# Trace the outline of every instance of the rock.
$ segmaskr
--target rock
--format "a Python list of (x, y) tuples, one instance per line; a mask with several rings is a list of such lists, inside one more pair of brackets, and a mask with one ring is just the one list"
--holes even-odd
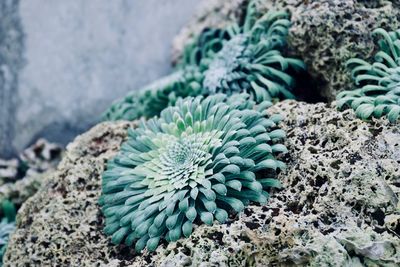
[(94, 1), (77, 0), (73, 1), (19, 1), (3, 0), (0, 6), (0, 156), (5, 157), (15, 156), (39, 137), (43, 137), (51, 141), (66, 144), (78, 134), (86, 130), (98, 121), (103, 111), (116, 99), (170, 72), (171, 41), (178, 31), (189, 19), (196, 8), (197, 0), (169, 0), (127, 1), (123, 0), (111, 1), (106, 0)]
[[(397, 30), (400, 26), (400, 1), (392, 1), (322, 0), (260, 0), (259, 11), (264, 12), (269, 9), (285, 9), (291, 13), (292, 26), (288, 38), (289, 48), (288, 55), (303, 59), (308, 67), (308, 71), (312, 78), (312, 82), (308, 81), (321, 97), (331, 101), (335, 99), (337, 92), (353, 88), (349, 73), (345, 66), (345, 62), (350, 58), (357, 57), (368, 59), (372, 57), (376, 45), (370, 33), (375, 29), (381, 27), (387, 30)], [(207, 27), (223, 27), (229, 22), (242, 20), (244, 10), (248, 1), (244, 0), (229, 1), (217, 0), (209, 0), (203, 5), (206, 6), (176, 38), (174, 42), (174, 50), (175, 60), (179, 57), (185, 44), (194, 36), (198, 34)]]
[(4, 200), (8, 200), (12, 202), (16, 207), (20, 207), (27, 199), (35, 194), (48, 177), (49, 173), (53, 170), (51, 169), (46, 172), (42, 173), (38, 173), (29, 169), (23, 178), (13, 182), (6, 183), (0, 186), (0, 201)]
[(45, 139), (41, 138), (28, 148), (23, 151), (20, 156), (20, 159), (28, 168), (37, 172), (43, 172), (52, 168), (56, 167), (56, 166), (61, 158), (61, 155), (63, 150), (61, 146), (55, 143), (50, 143)]
[(40, 139), (22, 152), (17, 159), (5, 160), (0, 159), (0, 202), (5, 199), (10, 201), (18, 207), (36, 192), (46, 178), (46, 172), (52, 172), (58, 164), (62, 155), (62, 148), (58, 145), (54, 143), (51, 143), (44, 139)]
[(171, 244), (163, 242), (155, 253), (135, 254), (133, 248), (112, 245), (109, 238), (102, 233), (104, 222), (97, 203), (101, 188), (101, 175), (107, 160), (116, 154), (122, 141), (126, 139), (126, 129), (135, 124), (126, 122), (108, 122), (100, 124), (78, 137), (68, 147), (64, 158), (56, 171), (49, 176), (46, 184), (21, 207), (17, 219), (17, 229), (11, 238), (5, 257), (5, 266), (178, 266), (305, 266), (398, 266), (400, 262), (399, 216), (400, 176), (400, 130), (398, 126), (388, 124), (387, 120), (359, 121), (351, 110), (340, 113), (325, 104), (309, 104), (292, 101), (284, 101), (270, 108), (272, 112), (279, 112), (285, 118), (281, 126), (287, 131), (286, 144), (290, 152), (285, 156), (288, 168), (277, 177), (282, 181), (283, 189), (273, 193), (266, 206), (248, 206), (243, 213), (231, 217), (227, 224), (210, 226), (198, 225), (190, 237)]
[(2, 183), (7, 180), (12, 180), (16, 179), (18, 171), (18, 161), (17, 159), (13, 159), (7, 160), (0, 159), (0, 179), (1, 183)]

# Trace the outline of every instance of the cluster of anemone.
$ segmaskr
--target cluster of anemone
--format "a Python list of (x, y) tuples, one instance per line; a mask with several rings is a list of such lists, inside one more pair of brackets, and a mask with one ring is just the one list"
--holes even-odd
[(250, 94), (252, 98), (258, 102), (275, 99), (291, 99), (295, 98), (291, 90), (294, 86), (294, 78), (287, 72), (292, 71), (301, 71), (305, 69), (304, 63), (298, 59), (285, 57), (282, 52), (286, 45), (286, 39), (290, 25), (289, 15), (285, 12), (270, 11), (260, 17), (256, 10), (256, 0), (249, 4), (243, 25), (234, 24), (225, 29), (207, 29), (193, 42), (185, 48), (180, 66), (197, 65), (204, 75), (202, 85), (205, 95), (220, 93), (231, 94), (243, 92)]
[(375, 60), (372, 64), (364, 60), (356, 58), (349, 60), (347, 64), (352, 68), (351, 75), (355, 82), (357, 88), (350, 91), (344, 91), (338, 94), (337, 99), (337, 104), (339, 109), (351, 108), (355, 110), (356, 115), (362, 119), (369, 119), (372, 117), (379, 118), (386, 115), (390, 122), (395, 122), (399, 119), (400, 113), (400, 30), (387, 33), (384, 29), (377, 29), (372, 33), (381, 37), (378, 43), (380, 49), (375, 56)]
[(1, 203), (1, 210), (2, 218), (0, 222), (0, 267), (2, 264), (2, 260), (6, 250), (10, 234), (15, 231), (15, 222), (16, 210), (14, 204), (11, 202), (6, 200)]
[(258, 105), (247, 96), (242, 94), (229, 97), (223, 94), (216, 94), (205, 98), (201, 96), (194, 98), (179, 99), (175, 106), (169, 107), (162, 111), (160, 116), (147, 121), (142, 120), (137, 128), (128, 130), (128, 141), (122, 144), (121, 151), (109, 162), (102, 178), (102, 195), (99, 201), (106, 219), (104, 231), (110, 236), (113, 243), (118, 244), (135, 245), (135, 250), (140, 251), (146, 247), (150, 252), (157, 248), (161, 240), (171, 242), (191, 235), (195, 224), (203, 224), (211, 225), (216, 221), (223, 223), (227, 220), (229, 214), (240, 212), (251, 202), (264, 204), (268, 198), (270, 189), (281, 185), (274, 177), (277, 171), (285, 167), (284, 163), (276, 158), (278, 154), (286, 152), (286, 147), (280, 143), (286, 133), (276, 127), (281, 117), (275, 115), (269, 116), (265, 110), (272, 102), (265, 101)]
[(174, 104), (176, 97), (183, 97), (201, 95), (206, 96), (218, 93), (224, 93), (228, 95), (246, 92), (258, 103), (267, 100), (294, 98), (292, 91), (294, 80), (290, 73), (305, 69), (304, 64), (301, 60), (285, 57), (282, 53), (286, 46), (286, 39), (290, 25), (289, 15), (285, 12), (270, 11), (263, 15), (259, 14), (256, 10), (257, 1), (250, 1), (243, 25), (234, 24), (224, 29), (206, 29), (191, 43), (186, 46), (182, 57), (177, 66), (177, 72), (141, 90), (135, 91), (123, 99), (116, 102), (105, 112), (104, 120), (116, 120), (120, 119), (133, 120), (142, 117), (149, 118), (158, 114), (165, 108)]

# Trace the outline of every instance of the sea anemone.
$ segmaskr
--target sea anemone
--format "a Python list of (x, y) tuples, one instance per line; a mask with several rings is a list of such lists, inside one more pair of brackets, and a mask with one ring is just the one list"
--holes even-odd
[(289, 15), (285, 12), (270, 11), (260, 17), (255, 8), (258, 1), (251, 1), (247, 9), (245, 20), (242, 26), (235, 24), (225, 29), (207, 29), (193, 42), (186, 47), (179, 65), (184, 66), (196, 64), (204, 74), (203, 89), (205, 95), (220, 93), (229, 94), (247, 92), (259, 103), (265, 100), (278, 99), (291, 99), (295, 98), (291, 91), (294, 85), (294, 78), (287, 72), (291, 69), (298, 71), (304, 70), (306, 65), (300, 60), (283, 56), (281, 52), (286, 47), (286, 38), (290, 24)]
[(375, 62), (371, 64), (361, 59), (355, 58), (349, 60), (347, 64), (352, 70), (351, 75), (358, 87), (354, 90), (340, 92), (337, 96), (337, 105), (339, 109), (353, 108), (357, 116), (364, 120), (373, 117), (379, 118), (386, 115), (390, 122), (395, 122), (399, 119), (400, 111), (400, 30), (388, 33), (384, 30), (379, 28), (372, 33), (381, 37), (378, 43), (380, 49), (375, 56)]
[(275, 157), (287, 151), (285, 146), (280, 143), (285, 134), (283, 130), (276, 128), (281, 116), (268, 116), (265, 110), (272, 103), (264, 102), (258, 106), (244, 94), (231, 97), (221, 94), (205, 97), (201, 96), (194, 98), (179, 99), (174, 107), (169, 107), (161, 112), (160, 118), (154, 118), (147, 121), (142, 120), (136, 129), (129, 129), (128, 140), (122, 144), (121, 151), (107, 163), (107, 168), (102, 177), (102, 195), (99, 201), (106, 219), (104, 231), (115, 244), (124, 243), (129, 246), (135, 244), (136, 252), (146, 248), (151, 251), (156, 249), (161, 239), (171, 242), (190, 235), (195, 224), (213, 225), (214, 219), (223, 224), (227, 219), (229, 214), (241, 212), (250, 202), (265, 204), (269, 195), (268, 190), (272, 187), (279, 187), (280, 183), (273, 176), (286, 165)]

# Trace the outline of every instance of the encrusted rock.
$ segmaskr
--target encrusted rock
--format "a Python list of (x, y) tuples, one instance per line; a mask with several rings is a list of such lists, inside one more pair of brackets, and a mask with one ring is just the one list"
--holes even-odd
[(59, 161), (61, 157), (62, 151), (62, 147), (55, 143), (51, 143), (46, 140), (42, 138), (37, 140), (33, 145), (23, 151), (23, 152), (20, 156), (21, 161), (30, 169), (34, 170), (38, 172), (42, 172), (55, 167)]
[(4, 183), (10, 180), (12, 181), (16, 179), (18, 171), (18, 161), (17, 159), (13, 159), (7, 160), (0, 159), (0, 182), (3, 183)]
[[(372, 30), (381, 27), (387, 30), (397, 30), (400, 26), (400, 4), (399, 0), (393, 1), (377, 0), (371, 1), (341, 0), (260, 0), (259, 10), (264, 13), (268, 9), (285, 9), (291, 13), (292, 25), (288, 38), (290, 56), (302, 58), (308, 66), (308, 70), (314, 81), (315, 86), (321, 96), (330, 100), (334, 100), (338, 91), (352, 88), (352, 83), (345, 63), (349, 58), (358, 57), (367, 59), (373, 56), (373, 52), (376, 46), (371, 35)], [(190, 25), (183, 29), (174, 42), (174, 49), (175, 61), (179, 56), (186, 42), (207, 27), (222, 27), (231, 22), (241, 20), (248, 1), (244, 0), (229, 1), (219, 0), (209, 0), (204, 3), (204, 7)]]
[(57, 144), (48, 142), (44, 139), (40, 139), (22, 152), (17, 159), (5, 160), (0, 160), (0, 201), (4, 199), (10, 200), (12, 202), (18, 207), (37, 191), (42, 183), (46, 176), (44, 173), (54, 170), (61, 158), (62, 152), (62, 147)]
[(370, 266), (378, 265), (398, 266), (400, 262), (399, 198), (400, 194), (400, 130), (398, 126), (388, 124), (385, 120), (363, 122), (356, 118), (351, 110), (340, 113), (324, 104), (309, 104), (291, 101), (285, 101), (272, 107), (271, 111), (281, 113), (285, 119), (282, 125), (287, 132), (286, 144), (290, 152), (285, 157), (289, 168), (278, 176), (284, 187), (273, 195), (266, 206), (248, 206), (241, 215), (232, 216), (227, 224), (210, 226), (203, 225), (196, 228), (191, 236), (174, 243), (162, 243), (155, 253), (135, 254), (132, 248), (112, 245), (102, 231), (104, 220), (97, 203), (101, 188), (101, 175), (107, 160), (116, 154), (122, 141), (126, 139), (126, 129), (134, 124), (126, 122), (109, 122), (98, 125), (78, 138), (68, 146), (66, 154), (57, 171), (51, 174), (46, 185), (22, 206), (17, 219), (17, 231), (11, 238), (5, 257), (5, 266), (209, 266), (288, 266), (297, 264), (303, 266)]

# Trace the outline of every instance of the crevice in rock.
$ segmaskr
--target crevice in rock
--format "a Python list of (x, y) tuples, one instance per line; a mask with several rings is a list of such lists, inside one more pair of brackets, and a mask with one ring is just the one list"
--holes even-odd
[(327, 103), (329, 102), (327, 98), (321, 94), (322, 92), (321, 88), (323, 88), (327, 85), (323, 81), (319, 81), (315, 79), (307, 72), (301, 73), (288, 73), (293, 76), (296, 81), (296, 85), (293, 89), (293, 92), (299, 101), (303, 101), (309, 103), (318, 103), (320, 102)]

